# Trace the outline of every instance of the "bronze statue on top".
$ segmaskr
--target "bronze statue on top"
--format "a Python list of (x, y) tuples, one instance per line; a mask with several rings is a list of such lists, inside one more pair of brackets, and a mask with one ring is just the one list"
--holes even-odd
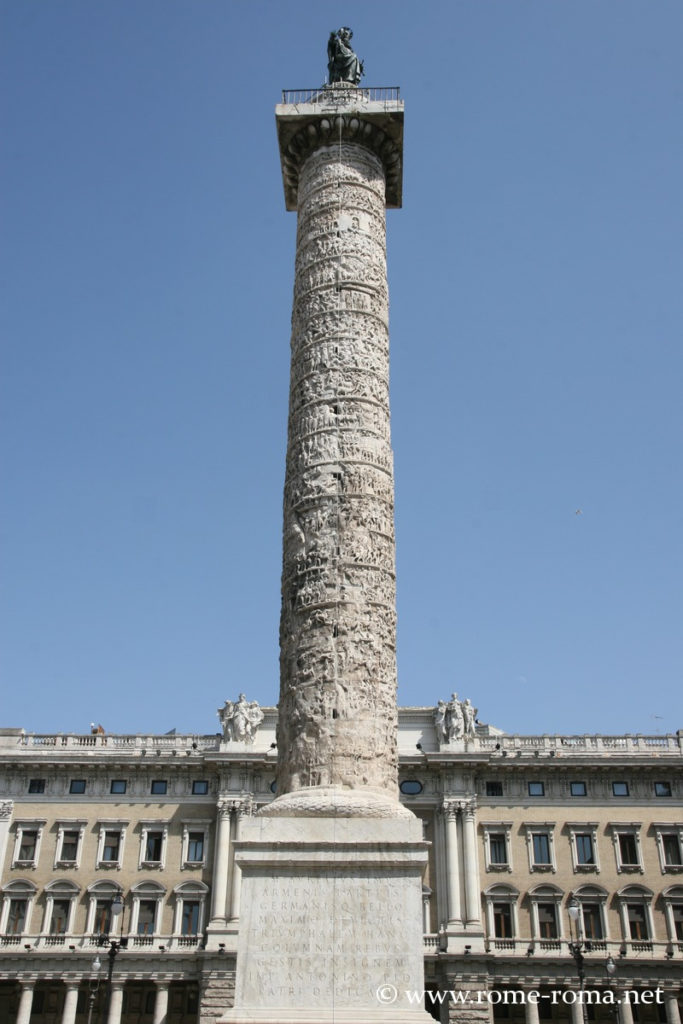
[(357, 57), (350, 44), (353, 34), (350, 28), (342, 27), (336, 32), (331, 32), (327, 46), (329, 83), (344, 82), (358, 85), (364, 73), (364, 63)]

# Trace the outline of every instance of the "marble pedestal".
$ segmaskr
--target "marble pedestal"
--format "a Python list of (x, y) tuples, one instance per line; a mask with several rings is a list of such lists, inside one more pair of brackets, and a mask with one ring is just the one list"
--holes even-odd
[(374, 817), (337, 814), (334, 807), (319, 805), (316, 816), (283, 816), (256, 816), (245, 823), (241, 840), (235, 844), (235, 858), (242, 871), (242, 913), (239, 932), (235, 1007), (220, 1018), (220, 1024), (304, 1024), (426, 1024), (432, 1019), (421, 1006), (412, 1006), (406, 992), (423, 991), (422, 891), (421, 880), (428, 853), (419, 820), (396, 803), (385, 802), (395, 816)]

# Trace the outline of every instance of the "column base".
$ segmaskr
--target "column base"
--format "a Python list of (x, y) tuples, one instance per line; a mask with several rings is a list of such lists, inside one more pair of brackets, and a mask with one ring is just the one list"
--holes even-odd
[(245, 822), (241, 839), (235, 842), (235, 861), (242, 872), (243, 899), (237, 947), (236, 1004), (216, 1024), (430, 1024), (432, 1019), (420, 1005), (412, 1007), (408, 994), (423, 991), (422, 875), (428, 854), (420, 823), (414, 816), (361, 817), (302, 815), (291, 816), (257, 816)]
[(216, 1024), (433, 1024), (433, 1019), (421, 1006), (410, 1010), (396, 1010), (391, 1005), (374, 1011), (363, 1008), (358, 1010), (350, 1009), (335, 1010), (274, 1008), (270, 1010), (249, 1010), (245, 1009), (229, 1011), (218, 1020)]

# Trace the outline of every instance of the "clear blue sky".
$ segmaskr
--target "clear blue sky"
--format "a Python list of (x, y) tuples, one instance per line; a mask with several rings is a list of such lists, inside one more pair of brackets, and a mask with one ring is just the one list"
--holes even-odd
[(1, 4), (2, 163), (2, 723), (37, 731), (87, 731), (91, 719), (114, 731), (215, 731), (217, 706), (241, 690), (267, 704), (277, 701), (280, 554), (295, 218), (284, 210), (273, 110), (282, 88), (314, 87), (324, 80), (328, 31), (348, 23), (371, 85), (399, 85), (406, 104), (404, 209), (389, 213), (393, 439), (396, 457), (400, 701), (428, 705), (456, 689), (479, 707), (481, 718), (512, 732), (664, 732), (683, 727), (683, 401), (683, 65), (681, 0), (467, 0), (282, 4), (260, 0), (15, 0)]

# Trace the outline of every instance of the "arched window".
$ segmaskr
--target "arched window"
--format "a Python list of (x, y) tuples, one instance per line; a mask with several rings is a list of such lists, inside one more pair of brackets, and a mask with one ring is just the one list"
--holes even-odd
[(608, 897), (608, 892), (600, 886), (592, 885), (584, 885), (575, 890), (573, 894), (580, 905), (580, 932), (584, 940), (591, 943), (595, 950), (597, 942), (603, 944), (608, 937), (607, 926), (606, 902)]
[(663, 891), (662, 896), (662, 900), (664, 904), (665, 915), (667, 926), (668, 938), (671, 943), (679, 943), (683, 942), (683, 886), (672, 886)]
[[(111, 911), (112, 902), (117, 896), (122, 897), (121, 887), (117, 883), (107, 880), (98, 880), (90, 885), (87, 890), (89, 899), (86, 927), (86, 933), (94, 937), (117, 932), (119, 927), (114, 924), (114, 917)], [(120, 927), (123, 928), (123, 920)]]
[(632, 942), (634, 951), (646, 951), (651, 950), (654, 937), (654, 927), (652, 915), (652, 891), (644, 886), (632, 885), (623, 888), (615, 895), (618, 901), (624, 940)]
[(561, 947), (561, 941), (563, 937), (563, 927), (561, 909), (563, 894), (562, 890), (553, 885), (543, 885), (537, 887), (529, 892), (531, 915), (532, 935), (535, 941), (539, 942), (541, 949), (557, 949)]
[(205, 911), (205, 905), (209, 890), (205, 884), (200, 882), (185, 882), (175, 887), (176, 904), (174, 922), (174, 936), (178, 937), (178, 943), (188, 945), (196, 943), (204, 925)]
[(155, 935), (159, 935), (161, 931), (161, 920), (163, 900), (167, 890), (158, 883), (145, 881), (137, 884), (131, 889), (132, 903), (132, 909), (130, 931), (133, 938), (133, 944), (137, 946), (152, 946)]
[(512, 886), (501, 884), (490, 886), (484, 893), (487, 930), (487, 934), (494, 949), (515, 948), (515, 938), (518, 934), (517, 912), (518, 890)]
[(43, 941), (45, 945), (64, 945), (66, 936), (72, 934), (76, 900), (80, 891), (79, 887), (72, 882), (61, 880), (55, 880), (45, 887), (46, 904), (42, 930), (44, 937)]
[(35, 885), (30, 880), (16, 879), (2, 888), (3, 899), (2, 908), (0, 912), (0, 942), (4, 945), (18, 944), (21, 936), (29, 932), (32, 909), (37, 890)]

